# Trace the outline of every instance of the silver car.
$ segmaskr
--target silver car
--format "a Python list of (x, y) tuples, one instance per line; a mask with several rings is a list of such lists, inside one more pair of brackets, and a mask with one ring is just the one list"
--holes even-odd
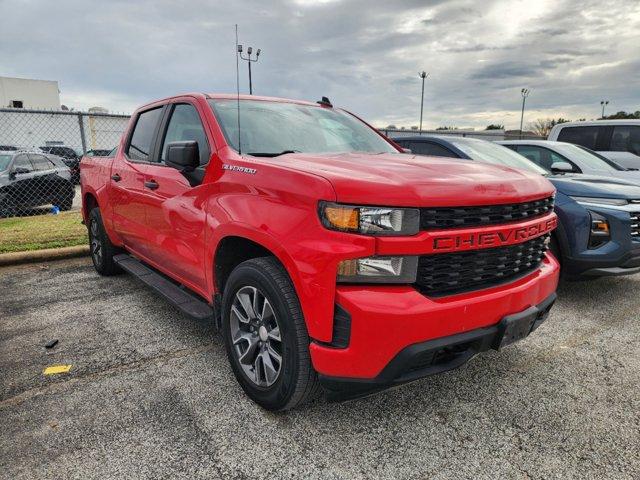
[(579, 173), (623, 179), (635, 183), (640, 183), (640, 171), (636, 169), (630, 169), (619, 165), (615, 162), (585, 147), (563, 142), (538, 140), (512, 140), (496, 142), (513, 150), (529, 159), (550, 173)]

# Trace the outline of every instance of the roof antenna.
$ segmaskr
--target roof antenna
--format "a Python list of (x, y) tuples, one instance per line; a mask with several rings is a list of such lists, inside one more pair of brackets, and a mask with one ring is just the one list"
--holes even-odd
[(316, 102), (322, 106), (323, 106), (331, 108), (334, 107), (328, 98), (329, 97), (323, 96), (321, 100)]
[(235, 26), (236, 54), (236, 76), (237, 98), (237, 112), (238, 134), (238, 152), (241, 156), (242, 153), (241, 146), (241, 130), (240, 111), (239, 72), (239, 55), (242, 51), (242, 45), (238, 44), (238, 26), (236, 23)]

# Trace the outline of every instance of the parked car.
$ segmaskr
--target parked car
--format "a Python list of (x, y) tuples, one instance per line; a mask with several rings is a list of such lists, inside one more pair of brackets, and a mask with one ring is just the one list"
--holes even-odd
[(613, 161), (585, 147), (564, 142), (537, 140), (511, 140), (496, 142), (522, 155), (544, 169), (549, 173), (575, 173), (618, 178), (633, 183), (640, 183), (640, 170), (624, 168)]
[(193, 94), (156, 101), (135, 111), (114, 158), (84, 157), (81, 172), (84, 222), (88, 225), (93, 263), (99, 274), (110, 275), (123, 268), (150, 285), (184, 311), (198, 318), (214, 318), (221, 329), (232, 370), (245, 392), (265, 409), (290, 409), (315, 395), (321, 385), (333, 399), (358, 396), (459, 366), (480, 351), (502, 347), (527, 336), (545, 319), (555, 298), (559, 264), (547, 251), (549, 232), (556, 226), (552, 185), (540, 175), (503, 167), (440, 159), (426, 161), (406, 155), (383, 136), (350, 113), (333, 107), (327, 98), (317, 103), (249, 96)]
[(19, 149), (17, 146), (11, 145), (0, 145), (0, 151), (6, 152), (7, 151), (15, 151)]
[(68, 167), (58, 160), (37, 152), (15, 151), (0, 151), (0, 217), (6, 217), (20, 215), (35, 207), (50, 204), (58, 206), (60, 210), (70, 210), (72, 206), (75, 190), (71, 180), (71, 175)]
[(71, 147), (62, 145), (55, 145), (53, 146), (46, 146), (40, 147), (40, 150), (46, 153), (60, 157), (69, 168), (72, 176), (72, 181), (74, 184), (78, 184), (80, 179), (79, 164), (82, 153), (79, 151)]
[(629, 274), (640, 272), (640, 186), (618, 179), (584, 175), (568, 174), (553, 175), (533, 162), (505, 147), (488, 141), (458, 137), (426, 136), (394, 138), (395, 142), (417, 154), (443, 156), (509, 166), (538, 173), (547, 177), (557, 189), (555, 209), (559, 219), (559, 225), (552, 235), (551, 248), (561, 263), (563, 275), (569, 279), (595, 278), (603, 276)]
[(572, 143), (586, 147), (603, 155), (624, 167), (633, 168), (640, 168), (640, 120), (600, 120), (596, 121), (567, 122), (555, 125), (548, 136), (548, 140)]

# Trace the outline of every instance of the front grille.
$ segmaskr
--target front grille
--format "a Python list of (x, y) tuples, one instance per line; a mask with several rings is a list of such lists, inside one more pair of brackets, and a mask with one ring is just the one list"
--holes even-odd
[(553, 210), (554, 198), (550, 197), (524, 203), (468, 207), (446, 207), (420, 208), (420, 218), (421, 230), (457, 228), (501, 224), (519, 220), (528, 219), (543, 215)]
[(631, 231), (632, 239), (635, 241), (640, 241), (640, 212), (632, 212), (631, 215)]
[(415, 286), (421, 293), (431, 296), (439, 296), (459, 293), (491, 287), (515, 279), (533, 271), (539, 266), (548, 248), (548, 240), (551, 234), (547, 234), (519, 244), (495, 248), (443, 254), (427, 255), (419, 257), (417, 280)]

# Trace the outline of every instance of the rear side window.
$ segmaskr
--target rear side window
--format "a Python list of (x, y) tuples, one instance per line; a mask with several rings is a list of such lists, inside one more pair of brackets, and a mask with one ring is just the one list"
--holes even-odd
[(40, 171), (44, 171), (54, 169), (54, 164), (45, 157), (41, 155), (30, 155), (35, 170)]
[(198, 145), (200, 157), (200, 166), (209, 162), (210, 150), (208, 142), (199, 114), (193, 105), (187, 104), (177, 104), (174, 109), (169, 122), (162, 147), (161, 162), (166, 161), (168, 144), (172, 142), (185, 141), (196, 141)]
[(610, 147), (610, 151), (621, 151), (630, 152), (640, 156), (640, 126), (628, 125), (614, 126)]
[(162, 112), (162, 108), (161, 107), (144, 112), (139, 115), (133, 131), (127, 153), (132, 160), (147, 161), (149, 158), (152, 142), (156, 128)]
[(413, 153), (424, 155), (432, 156), (449, 157), (457, 158), (458, 156), (444, 146), (435, 143), (429, 142), (411, 142), (409, 147)]
[(603, 135), (606, 127), (590, 126), (585, 126), (583, 127), (568, 127), (562, 128), (558, 136), (558, 141), (566, 142), (583, 146), (597, 151), (597, 139), (599, 130), (603, 130)]

